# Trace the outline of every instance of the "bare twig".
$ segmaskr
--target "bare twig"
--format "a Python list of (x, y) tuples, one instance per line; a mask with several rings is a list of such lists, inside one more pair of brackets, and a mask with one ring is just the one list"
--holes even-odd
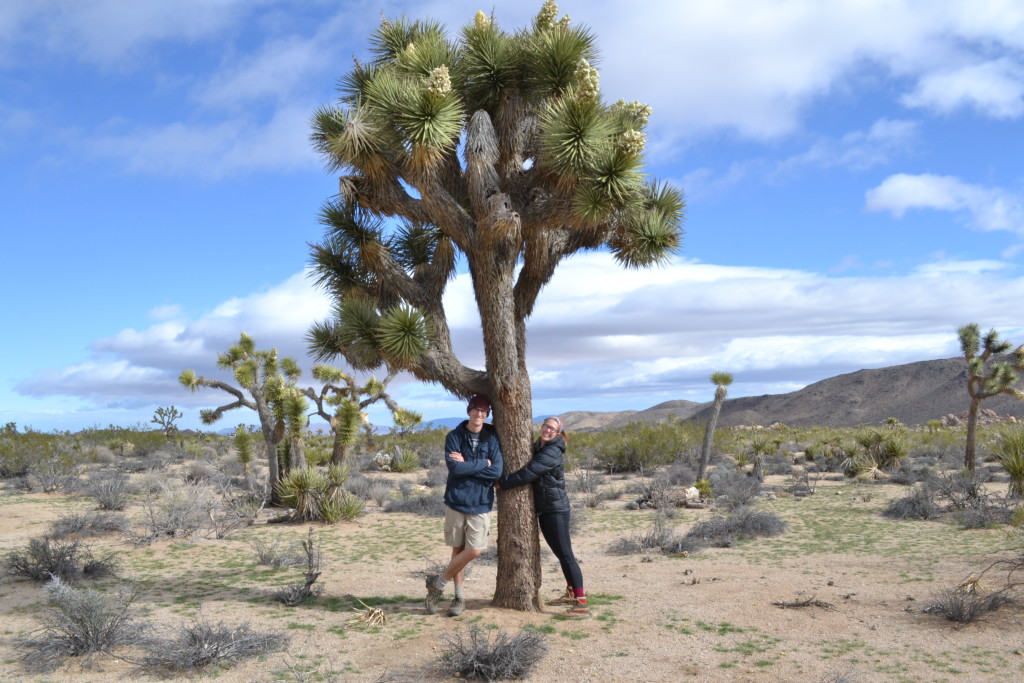
[(830, 603), (817, 599), (813, 596), (803, 601), (778, 601), (771, 603), (783, 609), (809, 607), (816, 607), (827, 610), (836, 610), (835, 606)]

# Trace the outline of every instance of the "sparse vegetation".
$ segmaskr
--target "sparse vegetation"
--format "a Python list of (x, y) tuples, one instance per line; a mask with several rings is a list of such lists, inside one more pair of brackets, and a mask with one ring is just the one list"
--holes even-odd
[(117, 562), (113, 555), (95, 556), (89, 548), (74, 540), (64, 542), (47, 537), (30, 539), (27, 549), (9, 552), (4, 559), (3, 572), (5, 576), (41, 582), (45, 582), (55, 578), (65, 582), (74, 582), (83, 578), (103, 578), (115, 575), (117, 567)]
[(315, 537), (312, 527), (310, 527), (307, 539), (302, 542), (302, 547), (305, 552), (306, 568), (304, 583), (289, 585), (279, 592), (277, 596), (286, 606), (293, 607), (306, 601), (324, 590), (322, 585), (314, 586), (321, 573), (322, 559), (321, 540)]
[(105, 535), (111, 533), (125, 533), (129, 531), (130, 525), (128, 518), (121, 514), (110, 512), (92, 512), (84, 514), (71, 514), (62, 516), (51, 524), (48, 537), (52, 539), (62, 539), (70, 537), (84, 538)]
[(490, 633), (473, 624), (468, 630), (442, 635), (443, 651), (440, 657), (441, 665), (447, 674), (461, 678), (494, 681), (526, 678), (547, 653), (548, 647), (544, 636), (534, 631), (524, 630), (512, 636), (500, 629), (491, 640)]
[(136, 596), (135, 588), (129, 587), (114, 595), (110, 595), (86, 588), (74, 588), (55, 578), (45, 587), (48, 595), (47, 607), (42, 616), (43, 627), (19, 641), (26, 651), (21, 662), (30, 672), (46, 672), (55, 669), (68, 657), (89, 657), (100, 652), (109, 652), (116, 646), (137, 643), (145, 637), (145, 629), (133, 622), (131, 606)]
[(279, 633), (253, 631), (248, 625), (229, 626), (223, 623), (212, 624), (202, 620), (197, 620), (192, 623), (180, 626), (171, 634), (147, 639), (144, 648), (146, 652), (140, 663), (141, 669), (149, 673), (154, 670), (170, 674), (200, 670), (286, 649), (289, 641), (288, 637)]

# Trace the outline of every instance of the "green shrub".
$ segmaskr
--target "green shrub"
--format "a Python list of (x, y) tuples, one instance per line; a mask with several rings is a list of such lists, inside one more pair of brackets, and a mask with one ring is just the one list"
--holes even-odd
[(319, 518), (328, 523), (333, 524), (342, 521), (352, 521), (364, 513), (365, 501), (355, 495), (339, 489), (340, 493), (339, 497), (324, 497), (319, 500), (317, 511)]
[(321, 500), (327, 492), (329, 485), (327, 478), (315, 467), (294, 468), (278, 483), (278, 492), (283, 502), (295, 510), (293, 521), (306, 521), (318, 519), (318, 512)]
[(1024, 427), (1001, 432), (992, 447), (992, 451), (998, 461), (1010, 478), (1008, 495), (1017, 498), (1024, 497)]

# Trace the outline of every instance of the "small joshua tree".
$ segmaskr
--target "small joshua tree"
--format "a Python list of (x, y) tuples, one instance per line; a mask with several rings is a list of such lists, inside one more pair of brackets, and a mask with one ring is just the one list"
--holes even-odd
[[(333, 366), (318, 364), (313, 367), (313, 377), (324, 383), (319, 393), (312, 388), (305, 389), (303, 393), (317, 405), (316, 413), (330, 424), (334, 436), (331, 463), (337, 465), (344, 463), (348, 456), (351, 447), (355, 442), (365, 415), (364, 409), (376, 402), (383, 401), (391, 411), (396, 427), (406, 429), (422, 421), (422, 415), (399, 407), (386, 392), (387, 386), (398, 372), (392, 370), (382, 382), (373, 377), (360, 387), (354, 377)], [(332, 406), (334, 410), (333, 416), (328, 411)]]
[(248, 475), (253, 457), (253, 435), (244, 424), (239, 424), (236, 429), (233, 440), (238, 459), (243, 469), (243, 474)]
[(279, 360), (276, 349), (257, 350), (253, 339), (243, 332), (238, 342), (218, 357), (218, 367), (230, 369), (241, 389), (225, 382), (196, 375), (193, 370), (184, 370), (178, 381), (192, 392), (204, 387), (217, 388), (234, 396), (236, 400), (212, 410), (202, 410), (200, 414), (203, 424), (213, 424), (227, 411), (245, 407), (257, 412), (266, 447), (269, 473), (269, 489), (274, 503), (279, 503), (277, 492), (283, 463), (279, 460), (279, 445), (285, 438), (287, 428), (290, 439), (283, 444), (291, 457), (283, 460), (285, 471), (295, 465), (301, 451), (294, 453), (292, 448), (301, 444), (301, 435), (295, 436), (294, 424), (288, 425), (287, 416), (294, 418), (298, 401), (303, 402), (299, 413), (304, 415), (306, 406), (301, 393), (296, 397), (294, 384), (301, 372), (295, 360), (287, 357)]
[(708, 421), (700, 455), (700, 460), (696, 480), (704, 479), (706, 469), (709, 463), (714, 433), (723, 403), (727, 395), (727, 387), (733, 382), (733, 377), (730, 373), (718, 371), (711, 374), (710, 380), (716, 387), (714, 401), (711, 414)]
[(965, 467), (973, 473), (976, 465), (976, 436), (978, 415), (982, 401), (1000, 394), (1007, 394), (1024, 401), (1024, 391), (1014, 388), (1019, 378), (1017, 373), (1024, 370), (1024, 343), (1013, 350), (1013, 360), (988, 363), (992, 356), (1008, 352), (1012, 347), (1012, 343), (1000, 339), (997, 331), (991, 328), (982, 338), (978, 324), (972, 323), (957, 328), (961, 349), (968, 366), (967, 381), (968, 392), (971, 399), (968, 414), (965, 456)]
[(166, 407), (158, 407), (155, 412), (153, 417), (150, 423), (158, 424), (164, 431), (166, 437), (170, 438), (178, 429), (173, 423), (183, 416), (174, 405)]

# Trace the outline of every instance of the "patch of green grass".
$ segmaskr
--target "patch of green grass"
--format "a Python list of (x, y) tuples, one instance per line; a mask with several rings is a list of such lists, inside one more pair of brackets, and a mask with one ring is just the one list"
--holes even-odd
[(813, 643), (823, 654), (825, 658), (833, 658), (845, 656), (855, 651), (868, 649), (868, 645), (864, 642), (858, 639), (852, 639), (840, 638), (835, 640), (819, 641)]
[(670, 630), (678, 632), (687, 635), (693, 635), (694, 633), (693, 629), (689, 626), (690, 619), (686, 617), (682, 617), (675, 614), (670, 614), (667, 621), (669, 622), (663, 625)]
[(602, 626), (601, 627), (603, 631), (610, 632), (615, 625), (621, 622), (614, 611), (610, 610), (602, 610), (595, 618), (596, 621), (601, 622)]
[(595, 593), (593, 594), (588, 594), (587, 597), (588, 605), (593, 606), (600, 606), (609, 604), (616, 601), (623, 600), (625, 596), (605, 593)]
[(716, 646), (714, 650), (720, 652), (735, 652), (744, 656), (763, 653), (771, 650), (782, 639), (764, 635), (761, 635), (756, 638), (745, 640), (735, 644), (730, 647), (720, 646)]
[(523, 627), (523, 630), (539, 633), (546, 634), (552, 634), (556, 633), (555, 627), (549, 624), (538, 625), (528, 624)]
[(743, 633), (744, 629), (738, 627), (726, 622), (722, 622), (717, 625), (701, 621), (696, 622), (697, 627), (705, 631), (714, 632), (720, 635), (724, 635), (730, 633)]
[(580, 640), (588, 638), (592, 635), (586, 632), (580, 631), (563, 631), (558, 634), (573, 640)]
[(312, 631), (316, 630), (317, 626), (313, 624), (304, 624), (296, 622), (290, 622), (286, 624), (286, 629), (291, 630), (301, 630)]

